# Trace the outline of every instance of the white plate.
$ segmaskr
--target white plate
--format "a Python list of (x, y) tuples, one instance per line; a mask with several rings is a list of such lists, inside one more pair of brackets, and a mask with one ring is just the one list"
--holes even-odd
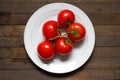
[[(80, 67), (88, 60), (92, 53), (94, 47), (95, 41), (95, 34), (93, 26), (90, 20), (86, 14), (80, 9), (70, 4), (64, 3), (53, 3), (44, 6), (38, 9), (30, 18), (26, 26), (24, 34), (24, 39), (25, 47), (27, 51), (28, 55), (33, 62), (40, 68), (46, 71), (53, 73), (65, 73), (73, 71), (79, 68)], [(68, 9), (74, 12), (74, 13), (76, 17), (76, 22), (79, 22), (84, 25), (87, 33), (84, 40), (80, 42), (75, 43), (75, 47), (70, 55), (62, 57), (60, 56), (55, 56), (55, 58), (49, 62), (47, 63), (44, 62), (40, 59), (36, 50), (38, 43), (44, 40), (44, 36), (42, 34), (42, 27), (43, 23), (47, 21), (48, 20), (57, 20), (57, 16), (60, 11), (64, 9)]]

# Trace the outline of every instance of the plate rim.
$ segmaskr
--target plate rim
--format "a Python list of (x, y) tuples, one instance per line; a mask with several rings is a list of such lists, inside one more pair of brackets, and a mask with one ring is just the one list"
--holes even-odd
[[(79, 68), (85, 64), (88, 60), (92, 54), (93, 51), (95, 46), (95, 32), (94, 27), (90, 19), (84, 11), (83, 11), (79, 8), (71, 4), (66, 3), (62, 3), (56, 2), (58, 3), (50, 3), (43, 6), (33, 13), (29, 19), (26, 25), (24, 32), (24, 43), (25, 49), (27, 52), (27, 54), (34, 64), (43, 70), (44, 70), (51, 73), (60, 74), (71, 72), (78, 69)], [(93, 46), (90, 48), (92, 48), (90, 54), (88, 55), (90, 56), (86, 58), (88, 59), (84, 60), (83, 64), (81, 64), (81, 65), (77, 67), (72, 70), (64, 72), (54, 72), (47, 70), (43, 68), (42, 68), (36, 64), (29, 54), (33, 49), (29, 50), (28, 51), (26, 40), (26, 35), (28, 35), (28, 33), (26, 32), (28, 28), (29, 24), (30, 26), (29, 21), (30, 23), (33, 17), (33, 15), (34, 15), (39, 12), (40, 9), (45, 7), (48, 6), (53, 5), (57, 5), (60, 4), (58, 5), (63, 4), (73, 6), (77, 8), (84, 13), (92, 27), (93, 33), (93, 37), (94, 41), (93, 42)], [(29, 42), (29, 41), (28, 40), (28, 42)]]

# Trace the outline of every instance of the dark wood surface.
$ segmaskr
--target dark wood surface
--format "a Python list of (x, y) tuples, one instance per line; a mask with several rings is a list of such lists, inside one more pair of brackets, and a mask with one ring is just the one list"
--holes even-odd
[(66, 74), (59, 75), (55, 74), (48, 73), (42, 70), (35, 65), (34, 64), (29, 58), (25, 50), (23, 40), (24, 31), (25, 25), (30, 17), (33, 13), (35, 11), (42, 6), (46, 5), (46, 4), (55, 2), (59, 2), (59, 0), (0, 0), (0, 80), (120, 80), (120, 0), (60, 0), (60, 2), (65, 2), (70, 3), (82, 9), (89, 16), (92, 21), (94, 25), (96, 37), (96, 41), (95, 48), (91, 57), (87, 63), (76, 71)]

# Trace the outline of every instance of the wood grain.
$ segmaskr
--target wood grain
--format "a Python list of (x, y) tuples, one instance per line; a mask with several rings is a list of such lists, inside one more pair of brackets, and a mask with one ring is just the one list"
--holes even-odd
[[(119, 25), (95, 25), (95, 31), (97, 36), (96, 37), (96, 46), (120, 46), (120, 41), (119, 34), (120, 34), (119, 27), (120, 29)], [(7, 47), (14, 46), (12, 47), (17, 46), (23, 46), (23, 39), (24, 27), (26, 26), (22, 25), (13, 25), (15, 26), (11, 25), (10, 26), (6, 25), (1, 25), (0, 28), (0, 42), (1, 42), (0, 46), (3, 47)]]
[(108, 24), (106, 25), (113, 24), (119, 24), (120, 20), (120, 14), (88, 14), (88, 18), (89, 16), (90, 18), (94, 25), (95, 24), (104, 24), (102, 25)]
[(0, 59), (0, 68), (1, 70), (5, 70), (8, 69), (6, 70), (14, 69), (18, 70), (23, 69), (27, 69), (25, 70), (32, 69), (36, 69), (33, 67), (37, 67), (33, 64), (35, 63), (32, 63), (32, 60), (31, 62), (29, 58), (14, 58), (12, 59)]
[(4, 3), (9, 2), (25, 2), (23, 3), (28, 2), (47, 2), (45, 3), (50, 2), (68, 2), (66, 3), (71, 2), (75, 3), (82, 2), (86, 3), (89, 2), (120, 2), (120, 0), (60, 0), (62, 1), (56, 0), (0, 0), (0, 2)]
[(120, 47), (95, 47), (93, 53), (94, 58), (95, 57), (104, 58), (108, 57), (109, 58), (120, 58)]
[(1, 13), (0, 16), (0, 24), (26, 24), (28, 20), (32, 14), (11, 14), (5, 13)]
[(120, 58), (93, 58), (91, 59), (86, 63), (85, 68), (88, 69), (119, 69), (120, 67), (120, 63), (119, 65), (120, 61)]
[(94, 25), (95, 33), (97, 36), (99, 35), (103, 36), (102, 35), (104, 36), (105, 34), (106, 36), (109, 35), (120, 35), (120, 25)]
[[(12, 47), (14, 48), (8, 47), (10, 48), (2, 47), (4, 48), (0, 48), (0, 59), (4, 59), (15, 58), (28, 58), (28, 56), (26, 52), (24, 47)], [(120, 56), (120, 47), (95, 47), (94, 51), (93, 52), (92, 56), (98, 58), (119, 58)]]
[[(94, 3), (96, 2), (92, 3), (78, 3), (80, 2), (76, 3), (72, 3), (72, 2), (70, 3), (76, 6), (81, 9), (87, 13), (120, 13), (120, 4), (118, 3), (106, 3), (108, 4), (104, 3)], [(49, 3), (0, 3), (0, 12), (11, 13), (33, 13), (34, 12), (39, 8)]]
[[(9, 37), (7, 36), (11, 37), (9, 36), (13, 37), (17, 37), (25, 35), (24, 34), (25, 25), (0, 25), (0, 37)], [(94, 25), (95, 31), (96, 36), (108, 36), (110, 35), (115, 36), (113, 35), (117, 36), (120, 36), (120, 25)]]
[[(0, 59), (0, 70), (7, 70), (5, 69), (10, 70), (12, 69), (15, 70), (17, 69), (20, 70), (27, 69), (25, 70), (34, 69), (38, 66), (34, 65), (34, 63), (28, 58), (13, 58), (11, 59)], [(93, 58), (90, 58), (88, 62), (81, 68), (86, 69), (120, 69), (120, 65), (119, 62), (120, 64), (120, 59), (118, 58), (97, 58), (91, 57)]]
[(23, 36), (19, 36), (21, 37), (0, 37), (0, 47), (15, 47), (19, 46), (19, 47), (24, 45), (23, 40)]
[(0, 57), (1, 59), (10, 58), (28, 58), (28, 56), (26, 52), (24, 47), (16, 47), (12, 48), (8, 47), (10, 48), (0, 48)]
[[(105, 47), (110, 46), (119, 47), (120, 45), (120, 36), (96, 36), (96, 45), (94, 46), (102, 46), (100, 47), (107, 46)], [(19, 36), (21, 37), (0, 37), (0, 47), (23, 47), (24, 45), (23, 40), (23, 36)]]
[[(62, 1), (56, 0), (0, 0), (0, 80), (120, 80), (120, 0), (60, 0)], [(74, 5), (81, 9), (86, 13), (93, 23), (94, 25), (96, 41), (95, 47), (92, 55), (89, 59), (86, 64), (85, 64), (80, 68), (73, 72), (66, 74), (59, 75), (57, 74), (52, 74), (44, 71), (39, 68), (32, 62), (28, 56), (24, 46), (23, 39), (24, 32), (25, 26), (28, 20), (33, 13), (39, 8), (45, 5), (54, 2), (66, 2)]]
[(120, 78), (120, 69), (115, 69), (115, 74), (114, 75), (116, 80), (119, 80)]
[(115, 46), (113, 47), (117, 46), (120, 46), (120, 37), (118, 36), (96, 36), (96, 46), (102, 46), (100, 47), (105, 46)]
[[(96, 80), (97, 77), (97, 80), (109, 80), (113, 79), (114, 75), (113, 76), (113, 71), (108, 69), (109, 70), (82, 70), (79, 72), (73, 75), (72, 73), (68, 75), (61, 76), (61, 75), (56, 76), (55, 74), (44, 74), (38, 70), (0, 70), (0, 78), (3, 80), (7, 80), (12, 79), (17, 80), (15, 79), (20, 80), (24, 80), (22, 79), (27, 80), (40, 80), (38, 79), (47, 80), (81, 80), (79, 79), (84, 80)], [(26, 77), (23, 77), (24, 76)]]
[[(93, 24), (98, 25), (119, 25), (120, 23), (120, 14), (87, 14), (90, 18), (93, 23)], [(9, 25), (14, 24), (12, 25), (16, 24), (20, 24), (25, 25), (32, 14), (11, 14), (1, 13), (0, 16), (0, 24), (8, 24)]]
[(24, 30), (26, 25), (0, 25), (0, 37), (17, 37), (25, 35), (24, 34)]
[(6, 36), (12, 37), (16, 37), (23, 36), (25, 27), (25, 25), (0, 25), (0, 37), (8, 37)]

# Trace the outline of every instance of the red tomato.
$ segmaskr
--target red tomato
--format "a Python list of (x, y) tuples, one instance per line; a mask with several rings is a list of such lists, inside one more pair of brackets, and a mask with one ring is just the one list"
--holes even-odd
[(71, 40), (76, 41), (80, 40), (84, 38), (86, 34), (86, 31), (83, 25), (79, 23), (74, 23), (70, 25), (67, 30), (68, 36)]
[(50, 20), (46, 22), (43, 26), (43, 31), (42, 29), (43, 33), (44, 37), (45, 36), (47, 40), (51, 40), (55, 38), (57, 38), (57, 36), (60, 36), (61, 32), (60, 33), (60, 29), (58, 29), (59, 26), (57, 22), (53, 20)]
[(65, 55), (69, 54), (70, 51), (71, 53), (73, 46), (73, 42), (69, 39), (65, 37), (61, 37), (57, 39), (56, 42), (56, 51), (61, 55)]
[(63, 10), (58, 14), (58, 23), (60, 24), (61, 28), (65, 28), (69, 26), (70, 24), (74, 22), (75, 18), (75, 16), (73, 12), (67, 9)]
[(46, 60), (52, 59), (53, 58), (55, 53), (55, 49), (54, 48), (50, 42), (51, 41), (46, 40), (40, 43), (39, 44), (37, 48), (37, 50), (41, 59)]

